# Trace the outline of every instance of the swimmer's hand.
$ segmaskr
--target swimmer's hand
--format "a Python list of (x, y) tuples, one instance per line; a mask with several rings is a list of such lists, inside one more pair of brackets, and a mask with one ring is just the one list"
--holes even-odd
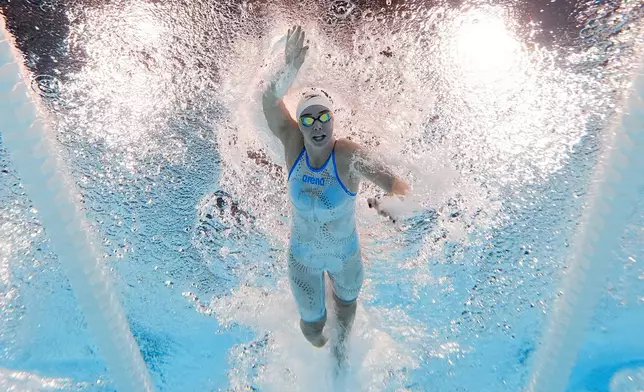
[(285, 60), (287, 66), (293, 66), (297, 70), (299, 70), (304, 61), (309, 48), (308, 46), (304, 46), (305, 34), (300, 25), (297, 25), (288, 30), (285, 51)]
[(305, 35), (300, 26), (293, 26), (287, 33), (285, 49), (285, 65), (272, 77), (268, 87), (264, 92), (263, 99), (264, 103), (275, 108), (277, 104), (286, 94), (295, 80), (299, 70), (304, 62), (309, 46), (303, 46)]
[(379, 215), (389, 218), (394, 224), (399, 221), (399, 214), (397, 210), (399, 210), (399, 206), (403, 199), (401, 195), (386, 194), (388, 195), (378, 195), (372, 198), (368, 198), (367, 201), (369, 208), (374, 208)]

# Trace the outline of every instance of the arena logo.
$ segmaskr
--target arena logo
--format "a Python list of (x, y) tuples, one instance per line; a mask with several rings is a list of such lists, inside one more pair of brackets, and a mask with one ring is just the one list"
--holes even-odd
[(324, 186), (325, 184), (324, 178), (321, 178), (310, 176), (306, 175), (303, 175), (302, 180), (304, 183), (308, 183), (313, 185)]

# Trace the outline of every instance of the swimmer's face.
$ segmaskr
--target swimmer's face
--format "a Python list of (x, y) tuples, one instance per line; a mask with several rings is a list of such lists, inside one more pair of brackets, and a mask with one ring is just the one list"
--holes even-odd
[(304, 126), (298, 118), (298, 125), (306, 144), (309, 145), (319, 147), (323, 147), (333, 142), (333, 124), (334, 120), (333, 114), (328, 122), (324, 123), (317, 119), (322, 115), (331, 111), (323, 105), (315, 105), (307, 107), (300, 116), (309, 115), (316, 119), (310, 127)]

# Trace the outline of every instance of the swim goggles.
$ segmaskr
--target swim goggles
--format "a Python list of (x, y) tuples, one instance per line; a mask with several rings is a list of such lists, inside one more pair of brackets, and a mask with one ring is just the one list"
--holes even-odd
[(312, 127), (316, 120), (317, 120), (324, 124), (328, 123), (331, 119), (332, 115), (330, 111), (326, 111), (321, 114), (317, 117), (311, 116), (313, 115), (302, 115), (299, 119), (301, 124), (306, 127)]

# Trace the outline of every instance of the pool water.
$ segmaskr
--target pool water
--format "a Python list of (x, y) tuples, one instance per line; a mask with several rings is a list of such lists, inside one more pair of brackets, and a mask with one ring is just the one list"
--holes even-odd
[[(520, 391), (527, 387), (539, 360), (545, 330), (566, 279), (576, 279), (570, 256), (602, 170), (597, 164), (608, 148), (606, 135), (616, 130), (635, 86), (634, 75), (641, 71), (644, 8), (639, 1), (566, 3), (560, 1), (480, 2), (378, 1), (220, 2), (26, 0), (3, 2), (0, 7), (11, 42), (24, 60), (27, 87), (38, 96), (54, 154), (68, 166), (60, 170), (97, 240), (97, 252), (156, 391)], [(262, 117), (259, 95), (267, 77), (283, 59), (281, 37), (293, 22), (304, 25), (312, 50), (293, 90), (323, 85), (336, 100), (336, 133), (363, 144), (411, 182), (413, 211), (397, 226), (374, 214), (365, 201), (379, 190), (365, 182), (359, 191), (357, 217), (367, 273), (349, 349), (349, 366), (345, 380), (334, 380), (329, 349), (313, 350), (299, 332), (297, 312), (286, 281), (285, 253), (289, 227), (285, 169), (278, 141), (271, 136)], [(50, 226), (44, 223), (6, 141), (0, 138), (0, 390), (27, 391), (114, 391), (118, 384), (90, 320), (56, 250)], [(639, 190), (608, 265), (587, 330), (575, 332), (584, 336), (565, 391), (644, 391), (644, 264), (644, 179), (635, 175)], [(4, 139), (10, 130), (0, 121), (0, 136)], [(284, 99), (294, 109), (295, 92)]]

